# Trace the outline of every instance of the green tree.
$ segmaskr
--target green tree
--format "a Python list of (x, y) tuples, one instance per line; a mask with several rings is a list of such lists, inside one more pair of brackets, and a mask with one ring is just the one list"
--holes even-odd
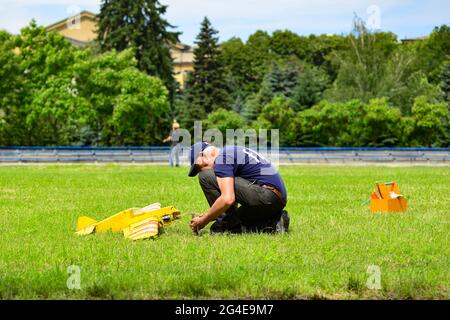
[(150, 77), (140, 72), (136, 69), (129, 68), (122, 71), (120, 82), (121, 91), (116, 97), (114, 101), (114, 107), (111, 119), (112, 134), (111, 137), (111, 144), (120, 145), (146, 145), (159, 144), (164, 135), (162, 130), (165, 118), (169, 111), (168, 96), (168, 91), (160, 80), (155, 77)]
[(357, 133), (355, 137), (355, 145), (360, 146), (378, 147), (385, 146), (395, 146), (401, 144), (402, 140), (401, 113), (399, 109), (394, 107), (389, 106), (388, 101), (385, 97), (380, 99), (371, 99), (368, 104), (364, 105), (364, 112), (361, 118), (350, 125), (356, 127), (352, 132)]
[(338, 67), (338, 75), (331, 89), (325, 94), (327, 99), (337, 101), (347, 101), (353, 99), (358, 99), (365, 102), (377, 97), (382, 90), (386, 61), (389, 59), (397, 45), (395, 36), (390, 34), (388, 35), (381, 33), (370, 33), (362, 20), (356, 17), (354, 23), (353, 32), (348, 37), (349, 45), (349, 49), (337, 52), (333, 55), (334, 62)]
[(295, 113), (292, 108), (292, 101), (284, 96), (280, 95), (273, 98), (271, 102), (265, 105), (257, 119), (252, 125), (255, 129), (265, 129), (270, 130), (275, 129), (279, 129), (279, 142), (281, 146), (288, 146), (295, 145), (296, 133), (294, 120), (295, 116)]
[(229, 86), (230, 95), (235, 99), (240, 96), (245, 100), (250, 95), (259, 91), (262, 82), (269, 71), (273, 61), (297, 56), (295, 52), (303, 50), (300, 46), (294, 47), (288, 40), (292, 38), (299, 39), (300, 37), (289, 31), (278, 31), (274, 33), (275, 39), (266, 32), (258, 30), (249, 37), (245, 44), (240, 38), (233, 38), (221, 44), (221, 54), (226, 67), (226, 79)]
[(30, 104), (26, 118), (26, 126), (32, 128), (33, 140), (32, 144), (45, 145), (69, 145), (74, 142), (74, 138), (83, 126), (87, 124), (89, 117), (93, 115), (90, 102), (83, 97), (78, 95), (70, 75), (69, 69), (68, 72), (62, 73), (56, 76), (51, 76), (46, 82), (44, 86), (33, 95), (33, 99)]
[(418, 68), (417, 53), (407, 46), (399, 48), (393, 53), (384, 66), (384, 74), (380, 80), (378, 88), (375, 94), (378, 97), (387, 97), (391, 104), (399, 107), (403, 114), (407, 115), (411, 113), (411, 108), (416, 97), (422, 95), (426, 96), (431, 100), (438, 101), (440, 94), (438, 86), (430, 83), (423, 71)]
[(420, 147), (448, 147), (450, 144), (450, 131), (449, 124), (450, 118), (448, 106), (446, 103), (429, 103), (428, 99), (424, 96), (416, 97), (412, 110), (411, 116), (404, 119), (405, 133), (406, 139), (411, 146)]
[(270, 101), (275, 94), (279, 94), (289, 98), (293, 96), (296, 87), (298, 82), (298, 77), (299, 73), (298, 68), (298, 64), (293, 61), (288, 61), (283, 64), (279, 64), (275, 63), (273, 64), (270, 72), (268, 73), (262, 86), (262, 90), (265, 90), (268, 96)]
[(207, 129), (217, 129), (221, 131), (224, 137), (226, 137), (226, 129), (242, 129), (244, 126), (244, 122), (240, 115), (233, 111), (226, 110), (222, 108), (220, 108), (215, 111), (209, 114), (207, 119), (204, 123)]
[(314, 66), (319, 67), (326, 71), (331, 80), (334, 81), (337, 75), (338, 67), (336, 64), (333, 64), (333, 56), (337, 53), (343, 51), (348, 50), (350, 44), (347, 37), (342, 36), (338, 35), (323, 35), (317, 36), (312, 34), (308, 37), (306, 55), (305, 61), (310, 64)]
[[(168, 118), (169, 110), (167, 90), (160, 79), (149, 76), (137, 69), (133, 50), (128, 49), (118, 53), (114, 51), (99, 55), (93, 55), (90, 50), (73, 51), (73, 63), (55, 74), (51, 74), (40, 87), (32, 91), (26, 108), (27, 112), (24, 121), (30, 137), (30, 144), (39, 145), (89, 145), (93, 144), (108, 145), (129, 145), (158, 144), (164, 135), (162, 129), (169, 125)], [(34, 54), (40, 54), (35, 50)]]
[(15, 45), (13, 36), (5, 31), (0, 31), (0, 145), (20, 145), (26, 133), (22, 123), (25, 116), (22, 100), (23, 96), (21, 92), (23, 89), (23, 78), (20, 72), (20, 60), (17, 53), (14, 52)]
[(245, 106), (245, 102), (243, 98), (239, 95), (238, 95), (235, 100), (233, 104), (232, 105), (232, 110), (240, 115), (243, 110), (244, 110)]
[(321, 68), (328, 74), (331, 80), (335, 79), (337, 66), (332, 64), (332, 54), (339, 51), (348, 50), (350, 45), (347, 38), (339, 35), (327, 36), (329, 35), (302, 37), (288, 30), (277, 30), (271, 36), (266, 32), (258, 30), (250, 36), (245, 44), (240, 38), (233, 38), (221, 44), (222, 52), (228, 73), (226, 74), (227, 80), (230, 84), (232, 94), (234, 99), (238, 94), (245, 99), (253, 93), (258, 92), (265, 77), (272, 67), (274, 62), (293, 60), (297, 59)]
[(225, 78), (227, 85), (229, 95), (234, 101), (239, 97), (245, 100), (248, 95), (257, 91), (257, 85), (255, 81), (251, 67), (251, 62), (248, 54), (246, 45), (238, 38), (231, 38), (231, 39), (220, 44), (220, 52), (221, 58), (225, 67)]
[(189, 130), (192, 136), (193, 132), (194, 126), (194, 121), (198, 119), (194, 113), (188, 100), (188, 97), (186, 91), (177, 93), (174, 104), (174, 113), (173, 117), (176, 118), (182, 128)]
[(146, 145), (159, 144), (164, 137), (166, 128), (170, 126), (168, 92), (160, 79), (147, 75), (136, 68), (137, 63), (132, 49), (128, 49), (119, 53), (112, 51), (94, 57), (88, 52), (82, 52), (78, 63), (74, 65), (73, 75), (76, 82), (76, 89), (80, 97), (84, 97), (90, 101), (93, 115), (89, 117), (89, 127), (97, 133), (98, 143), (102, 145)]
[(287, 98), (291, 98), (294, 96), (298, 82), (299, 68), (297, 60), (292, 59), (285, 61), (273, 62), (269, 71), (265, 76), (260, 89), (257, 94), (253, 94), (248, 97), (242, 112), (243, 117), (248, 123), (256, 119), (264, 106), (270, 102), (277, 95), (286, 97)]
[[(70, 125), (63, 118), (63, 114), (67, 114), (67, 110), (60, 110), (61, 104), (42, 110), (43, 106), (39, 97), (49, 97), (43, 91), (61, 84), (60, 79), (66, 77), (67, 70), (73, 65), (76, 59), (76, 49), (59, 34), (52, 32), (47, 32), (44, 27), (38, 27), (34, 20), (28, 26), (22, 29), (20, 35), (14, 36), (14, 45), (19, 63), (17, 71), (21, 78), (19, 87), (13, 88), (20, 96), (16, 99), (18, 103), (14, 126), (19, 130), (20, 139), (15, 138), (13, 142), (25, 145), (63, 144), (65, 140), (58, 141), (60, 136), (51, 137), (51, 131), (58, 133)], [(37, 117), (44, 112), (46, 112), (46, 117)], [(52, 125), (54, 130), (50, 129)]]
[(346, 102), (339, 102), (331, 103), (327, 101), (323, 101), (309, 109), (299, 112), (295, 120), (295, 124), (297, 129), (297, 137), (296, 139), (297, 145), (304, 146), (358, 146), (358, 140), (361, 133), (361, 122), (364, 112), (364, 106), (362, 102), (358, 100), (353, 100)]
[(429, 82), (436, 84), (440, 82), (440, 77), (442, 65), (450, 60), (450, 25), (442, 25), (435, 28), (427, 39), (417, 42), (418, 52), (418, 56), (420, 60), (420, 64), (422, 69), (428, 77)]
[(190, 75), (187, 82), (187, 92), (192, 108), (199, 119), (203, 119), (205, 115), (219, 108), (229, 108), (229, 97), (227, 93), (226, 83), (223, 78), (224, 70), (223, 63), (220, 56), (220, 52), (218, 42), (217, 31), (213, 29), (209, 20), (206, 16), (201, 24), (201, 29), (196, 39), (197, 46), (194, 50), (194, 69)]
[(306, 38), (302, 37), (295, 33), (291, 31), (287, 30), (277, 30), (273, 32), (273, 33), (269, 41), (269, 46), (272, 52), (281, 57), (287, 57), (294, 56), (302, 60), (306, 58), (307, 54), (308, 46), (308, 42)]
[(254, 93), (249, 96), (245, 102), (244, 106), (242, 110), (242, 115), (247, 124), (256, 119), (260, 113), (263, 107), (263, 105), (261, 102), (262, 98), (261, 97), (261, 93)]
[(450, 109), (450, 61), (447, 61), (447, 62), (443, 64), (441, 76), (441, 88), (443, 95), (444, 100), (448, 103)]
[(335, 62), (339, 67), (338, 75), (334, 83), (324, 94), (325, 98), (334, 101), (347, 101), (351, 99), (358, 99), (366, 103), (375, 98), (387, 97), (390, 104), (398, 106), (405, 115), (410, 114), (414, 98), (420, 95), (426, 95), (429, 99), (437, 101), (440, 94), (438, 86), (428, 82), (426, 75), (420, 68), (417, 52), (414, 46), (404, 46), (397, 43), (394, 35), (390, 33), (369, 33), (362, 20), (356, 19), (353, 33), (348, 38), (351, 45), (349, 50), (334, 53)]
[(369, 103), (365, 104), (358, 100), (354, 100), (346, 102), (331, 103), (327, 101), (323, 101), (317, 105), (309, 109), (299, 112), (296, 119), (296, 124), (298, 131), (297, 144), (307, 146), (339, 146), (344, 147), (357, 146), (368, 146), (375, 147), (400, 145), (403, 141), (403, 130), (401, 113), (398, 108), (390, 106), (386, 98), (372, 99)]
[(297, 85), (293, 94), (294, 106), (294, 110), (298, 111), (304, 109), (309, 108), (318, 103), (322, 98), (323, 93), (328, 86), (330, 82), (328, 74), (320, 68), (306, 64), (303, 64), (299, 72), (299, 75), (297, 81)]
[(275, 53), (273, 53), (270, 47), (270, 43), (271, 39), (270, 35), (266, 31), (257, 30), (254, 34), (250, 35), (246, 43), (245, 48), (246, 48), (245, 53), (248, 59), (248, 64), (250, 68), (250, 72), (249, 76), (251, 80), (252, 78), (253, 88), (252, 93), (256, 93), (260, 88), (261, 84), (264, 79), (265, 75), (268, 73), (271, 66), (271, 61), (275, 61), (276, 57)]
[(133, 1), (123, 0), (104, 0), (101, 5), (97, 32), (100, 45), (103, 51), (108, 51), (112, 49), (120, 51), (130, 47), (134, 47), (139, 69), (145, 71), (150, 75), (159, 77), (164, 83), (169, 90), (171, 102), (173, 100), (177, 85), (173, 75), (173, 61), (171, 57), (169, 45), (179, 41), (178, 37), (180, 33), (169, 31), (174, 28), (167, 20), (163, 18), (167, 10), (167, 6), (162, 4), (157, 0), (137, 0)]

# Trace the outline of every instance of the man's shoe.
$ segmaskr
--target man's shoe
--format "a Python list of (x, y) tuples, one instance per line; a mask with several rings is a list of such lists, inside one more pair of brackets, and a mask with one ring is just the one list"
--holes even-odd
[(235, 234), (244, 233), (246, 232), (245, 228), (243, 228), (242, 222), (237, 218), (235, 214), (231, 213), (222, 213), (211, 226), (210, 229), (210, 233), (212, 234), (227, 233), (231, 233)]
[(283, 210), (280, 218), (276, 225), (276, 233), (287, 233), (289, 228), (290, 220), (290, 218), (287, 211), (285, 210)]

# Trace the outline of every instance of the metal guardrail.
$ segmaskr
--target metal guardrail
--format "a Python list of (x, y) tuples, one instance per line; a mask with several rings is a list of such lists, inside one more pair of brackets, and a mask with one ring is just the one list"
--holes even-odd
[[(442, 164), (450, 166), (450, 148), (378, 148), (328, 147), (320, 148), (282, 147), (276, 152), (270, 149), (260, 150), (261, 154), (273, 160), (277, 160), (279, 164), (328, 163), (406, 163)], [(56, 147), (0, 147), (0, 164), (29, 163), (141, 163), (164, 164), (168, 162), (170, 148), (163, 146), (135, 147), (72, 147), (68, 146)], [(183, 165), (188, 163), (188, 148), (184, 148), (180, 154), (180, 161)]]

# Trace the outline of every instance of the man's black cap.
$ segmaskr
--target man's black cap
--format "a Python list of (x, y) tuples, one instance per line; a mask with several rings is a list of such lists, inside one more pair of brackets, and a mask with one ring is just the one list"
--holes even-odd
[(206, 149), (206, 147), (210, 146), (208, 143), (204, 142), (197, 142), (191, 146), (190, 155), (190, 162), (191, 164), (188, 176), (191, 177), (197, 176), (198, 172), (196, 168), (196, 161), (200, 153), (201, 152)]

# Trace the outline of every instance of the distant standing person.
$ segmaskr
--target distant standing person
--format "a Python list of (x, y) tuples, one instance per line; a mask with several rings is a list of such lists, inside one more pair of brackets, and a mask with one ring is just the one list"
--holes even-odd
[(172, 125), (172, 130), (170, 134), (167, 138), (162, 141), (166, 142), (170, 141), (171, 143), (169, 158), (169, 164), (172, 168), (175, 165), (177, 168), (179, 165), (179, 139), (180, 135), (179, 130), (180, 126), (176, 119), (174, 119)]

